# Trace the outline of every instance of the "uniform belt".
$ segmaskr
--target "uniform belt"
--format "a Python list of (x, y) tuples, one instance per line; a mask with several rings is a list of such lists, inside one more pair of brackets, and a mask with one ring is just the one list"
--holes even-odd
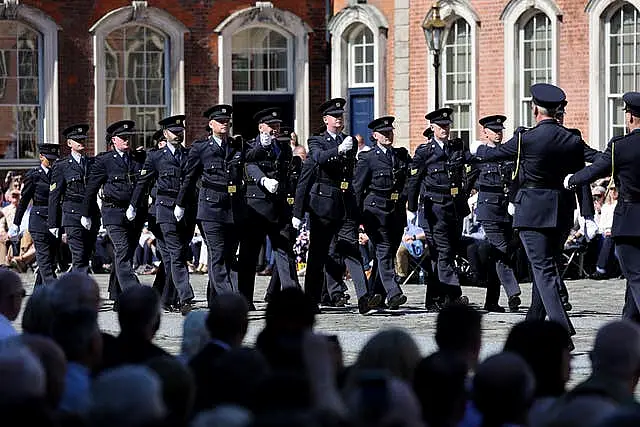
[(109, 198), (104, 198), (103, 201), (104, 201), (103, 205), (106, 207), (125, 208), (129, 207), (130, 201), (122, 201)]
[(65, 195), (64, 197), (64, 201), (67, 202), (81, 203), (85, 200), (82, 199), (84, 198), (80, 196), (69, 195)]
[(210, 183), (203, 181), (202, 182), (202, 187), (204, 188), (222, 192), (227, 193), (228, 191), (228, 186), (215, 183)]
[(318, 179), (317, 182), (320, 183), (326, 184), (335, 187), (340, 188), (342, 182), (346, 182), (350, 183), (350, 180), (338, 181), (340, 180), (322, 179)]
[(48, 206), (48, 202), (35, 202), (34, 200), (33, 205), (35, 207), (46, 207)]
[(482, 192), (492, 193), (501, 194), (505, 194), (505, 188), (503, 187), (497, 186), (493, 186), (479, 185), (479, 191)]
[[(372, 194), (373, 194), (379, 197), (394, 201), (395, 202), (399, 200), (399, 197), (402, 192), (400, 191), (384, 190), (370, 190)], [(392, 197), (393, 194), (397, 195), (397, 197)]]
[(159, 196), (176, 197), (178, 195), (179, 191), (177, 190), (158, 190), (157, 193), (158, 197)]
[(549, 185), (541, 183), (537, 183), (527, 182), (522, 185), (522, 188), (531, 189), (537, 189), (558, 190), (562, 190), (563, 188), (551, 185)]
[(426, 190), (428, 192), (447, 195), (451, 196), (451, 188), (447, 187), (448, 188), (431, 187), (427, 187)]

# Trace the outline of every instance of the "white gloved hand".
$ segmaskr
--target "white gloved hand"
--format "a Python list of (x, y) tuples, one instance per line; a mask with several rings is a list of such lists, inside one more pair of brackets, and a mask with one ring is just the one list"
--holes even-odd
[(49, 228), (49, 232), (57, 239), (59, 235), (59, 228)]
[(83, 216), (81, 218), (81, 224), (85, 229), (90, 230), (92, 225), (92, 221), (91, 218)]
[(469, 146), (469, 150), (472, 155), (476, 155), (479, 147), (482, 145), (483, 145), (483, 143), (479, 141), (472, 141)]
[(176, 219), (178, 222), (182, 220), (184, 216), (185, 210), (184, 208), (177, 205), (176, 205), (174, 209), (174, 215)]
[(298, 230), (300, 229), (302, 222), (301, 220), (295, 217), (293, 217), (292, 220), (292, 224), (295, 229)]
[(17, 225), (13, 224), (9, 227), (8, 234), (10, 238), (13, 238), (19, 235), (19, 228)]
[(351, 136), (348, 136), (339, 144), (338, 149), (338, 153), (341, 154), (346, 152), (352, 149), (353, 145), (353, 140)]
[(132, 221), (135, 219), (136, 215), (136, 211), (133, 206), (130, 205), (126, 211), (126, 214), (127, 220)]
[(413, 223), (414, 225), (414, 222), (417, 216), (417, 213), (412, 211), (407, 211), (407, 219), (409, 223)]
[(270, 134), (264, 133), (260, 133), (260, 142), (262, 146), (267, 146), (271, 145), (272, 141), (272, 137)]
[(591, 241), (596, 235), (598, 230), (598, 226), (595, 221), (591, 218), (585, 218), (583, 229), (582, 231), (584, 236), (586, 237), (587, 241)]
[(573, 174), (568, 174), (564, 179), (563, 184), (565, 189), (571, 189), (569, 185), (569, 181)]
[(277, 191), (279, 184), (277, 180), (265, 177), (263, 177), (260, 182), (263, 187), (269, 192), (273, 194)]
[(507, 210), (509, 215), (513, 216), (515, 213), (516, 208), (514, 204), (510, 202), (508, 204), (508, 208)]

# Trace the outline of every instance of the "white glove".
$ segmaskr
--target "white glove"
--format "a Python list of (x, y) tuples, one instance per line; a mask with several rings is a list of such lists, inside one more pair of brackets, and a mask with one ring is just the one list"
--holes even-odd
[(414, 223), (415, 220), (417, 216), (417, 212), (407, 211), (407, 219), (409, 223)]
[(91, 218), (83, 216), (81, 218), (81, 224), (85, 229), (90, 230), (92, 225), (92, 221)]
[(583, 229), (582, 231), (584, 236), (586, 237), (587, 241), (591, 241), (596, 235), (598, 230), (598, 226), (594, 220), (590, 218), (586, 219), (585, 218)]
[(17, 225), (13, 224), (9, 227), (8, 234), (10, 238), (13, 238), (19, 235), (19, 228)]
[(338, 149), (338, 153), (341, 154), (346, 152), (352, 149), (353, 145), (353, 140), (351, 136), (348, 136), (339, 144)]
[(262, 186), (269, 192), (273, 194), (277, 191), (279, 184), (277, 180), (265, 177), (263, 177), (260, 181)]
[(49, 230), (52, 235), (57, 239), (59, 235), (59, 228), (50, 228)]
[(176, 205), (174, 209), (174, 215), (176, 219), (178, 222), (181, 221), (184, 216), (185, 210), (184, 208), (177, 205)]
[(508, 208), (507, 210), (509, 215), (513, 216), (515, 213), (516, 208), (514, 204), (510, 202), (508, 204)]
[(292, 217), (292, 224), (295, 229), (298, 230), (300, 229), (302, 222), (301, 220), (295, 217)]
[(272, 141), (272, 138), (270, 134), (262, 133), (260, 133), (260, 142), (262, 146), (267, 146), (271, 145)]
[(483, 145), (483, 143), (479, 141), (472, 141), (469, 146), (469, 150), (472, 155), (476, 155), (479, 147), (482, 145)]
[(136, 215), (136, 211), (133, 206), (130, 205), (126, 211), (126, 216), (129, 221), (133, 221), (135, 219)]
[(569, 185), (569, 181), (573, 174), (568, 174), (564, 179), (563, 184), (565, 189), (571, 189)]

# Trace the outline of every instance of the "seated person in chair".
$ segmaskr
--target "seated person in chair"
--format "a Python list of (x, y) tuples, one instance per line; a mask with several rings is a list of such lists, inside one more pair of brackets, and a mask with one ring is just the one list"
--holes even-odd
[(400, 284), (405, 281), (409, 275), (410, 261), (411, 258), (418, 262), (422, 258), (425, 248), (426, 235), (423, 229), (415, 224), (416, 218), (407, 211), (407, 222), (402, 239), (402, 243), (399, 247), (396, 253), (396, 260), (395, 264), (396, 270), (397, 280)]

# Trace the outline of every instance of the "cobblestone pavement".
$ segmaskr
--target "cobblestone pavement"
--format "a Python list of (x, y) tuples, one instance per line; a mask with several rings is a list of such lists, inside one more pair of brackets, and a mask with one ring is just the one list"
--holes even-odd
[[(355, 304), (343, 309), (329, 309), (317, 317), (317, 330), (324, 333), (337, 334), (343, 347), (347, 363), (353, 362), (366, 341), (378, 331), (385, 328), (398, 327), (408, 330), (416, 340), (424, 355), (435, 351), (434, 332), (436, 315), (424, 311), (424, 285), (407, 285), (404, 289), (409, 301), (402, 309), (394, 312), (380, 312), (365, 316), (359, 315)], [(579, 381), (589, 374), (588, 351), (591, 347), (597, 330), (603, 323), (620, 318), (624, 294), (624, 282), (620, 280), (599, 281), (587, 280), (567, 281), (573, 307), (570, 315), (577, 331), (573, 363), (572, 383)], [(481, 358), (500, 350), (511, 326), (524, 319), (526, 308), (530, 301), (531, 284), (523, 284), (523, 298), (525, 309), (517, 313), (489, 313), (483, 317), (483, 342)], [(156, 339), (157, 344), (174, 354), (179, 353), (182, 331), (182, 315), (165, 312)], [(255, 303), (259, 311), (250, 314), (250, 324), (246, 340), (246, 344), (253, 344), (263, 326), (265, 303), (261, 302), (268, 282), (266, 277), (257, 277)], [(102, 329), (113, 334), (118, 334), (117, 316), (111, 309), (112, 304), (107, 301), (99, 319)], [(192, 274), (191, 278), (198, 306), (206, 310), (206, 275)], [(484, 299), (484, 290), (477, 288), (464, 288), (472, 304), (482, 306)], [(107, 296), (108, 275), (96, 275), (103, 298)], [(139, 276), (144, 284), (152, 284), (153, 276)], [(25, 283), (32, 283), (34, 278), (30, 275), (23, 275)], [(500, 303), (506, 307), (506, 301), (503, 295)], [(352, 298), (356, 297), (351, 285)], [(30, 294), (31, 288), (28, 284), (27, 289)]]

